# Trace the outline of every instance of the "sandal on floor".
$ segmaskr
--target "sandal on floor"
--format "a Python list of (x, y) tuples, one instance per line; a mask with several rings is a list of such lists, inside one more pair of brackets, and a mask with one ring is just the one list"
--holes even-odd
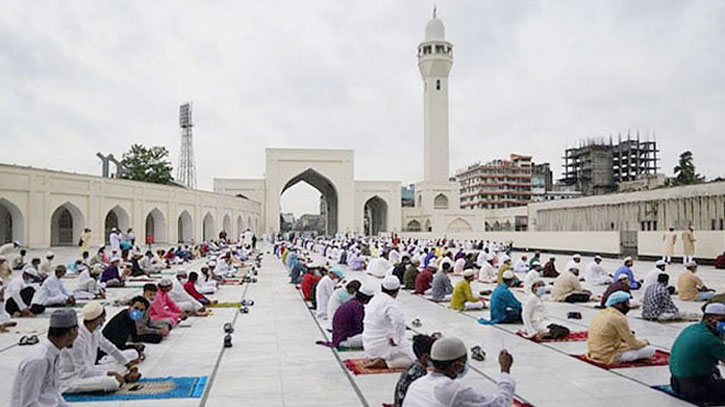
[(486, 354), (480, 346), (477, 345), (471, 348), (471, 358), (478, 361), (484, 361), (486, 357)]
[(37, 335), (33, 335), (29, 337), (26, 344), (29, 345), (34, 345), (38, 343), (39, 343), (39, 339)]
[(228, 322), (224, 324), (224, 332), (228, 333), (229, 334), (233, 332), (234, 330), (232, 325), (231, 322)]
[(411, 323), (412, 326), (416, 328), (418, 328), (422, 326), (422, 321), (421, 323), (420, 319), (416, 318)]
[(232, 347), (232, 337), (230, 334), (226, 334), (224, 338), (224, 342), (223, 343), (225, 348), (229, 348)]
[(19, 341), (18, 345), (20, 346), (24, 346), (28, 345), (28, 336), (22, 336)]
[(243, 306), (239, 309), (241, 313), (245, 313), (243, 314), (249, 313), (249, 308), (245, 306)]

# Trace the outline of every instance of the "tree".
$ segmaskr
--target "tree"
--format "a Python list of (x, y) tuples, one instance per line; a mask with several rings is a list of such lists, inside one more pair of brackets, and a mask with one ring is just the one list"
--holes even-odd
[(166, 159), (169, 153), (167, 149), (162, 146), (155, 146), (148, 148), (139, 144), (133, 144), (128, 152), (124, 153), (121, 163), (124, 168), (122, 178), (140, 181), (165, 184), (173, 180), (171, 163)]
[(673, 168), (673, 170), (675, 177), (672, 181), (672, 186), (697, 184), (704, 182), (705, 177), (697, 173), (696, 173), (692, 151), (685, 151), (679, 155), (679, 164)]

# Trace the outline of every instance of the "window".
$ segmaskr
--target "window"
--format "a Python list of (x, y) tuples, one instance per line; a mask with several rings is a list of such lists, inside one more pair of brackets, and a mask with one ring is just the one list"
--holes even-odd
[(436, 80), (436, 90), (440, 90), (441, 86), (440, 85), (440, 80)]

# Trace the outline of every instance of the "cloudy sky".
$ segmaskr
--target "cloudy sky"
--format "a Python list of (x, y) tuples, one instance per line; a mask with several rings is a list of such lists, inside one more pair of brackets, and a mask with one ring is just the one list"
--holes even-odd
[[(168, 146), (175, 166), (179, 152), (178, 104), (189, 99), (194, 102), (196, 164), (200, 188), (211, 189), (213, 177), (262, 178), (265, 147), (317, 147), (354, 149), (356, 178), (414, 182), (422, 178), (422, 86), (414, 56), (434, 2), (415, 0), (238, 1), (9, 1), (0, 3), (0, 162), (100, 174), (98, 151), (120, 155), (133, 143)], [(662, 168), (669, 174), (681, 150), (692, 149), (698, 170), (709, 177), (725, 175), (722, 164), (725, 111), (725, 1), (507, 1), (436, 1), (455, 54), (450, 86), (451, 171), (477, 161), (509, 156), (513, 152), (533, 155), (537, 162), (551, 162), (556, 174), (560, 171), (562, 150), (581, 139), (639, 132), (655, 136), (662, 152)], [(282, 209), (298, 212), (317, 211), (317, 192), (301, 186), (285, 194)]]

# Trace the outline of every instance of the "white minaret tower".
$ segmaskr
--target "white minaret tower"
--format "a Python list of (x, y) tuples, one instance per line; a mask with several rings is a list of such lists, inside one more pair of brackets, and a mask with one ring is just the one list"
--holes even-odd
[(418, 46), (418, 65), (424, 84), (424, 182), (447, 183), (449, 178), (449, 152), (448, 95), (448, 76), (453, 63), (452, 44), (445, 40), (445, 29), (443, 23), (436, 17), (436, 9), (434, 6), (432, 19), (426, 24), (424, 41)]

